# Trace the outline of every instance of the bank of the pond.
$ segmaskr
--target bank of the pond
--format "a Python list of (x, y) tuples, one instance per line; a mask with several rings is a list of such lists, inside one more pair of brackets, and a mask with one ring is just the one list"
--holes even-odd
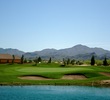
[[(103, 87), (110, 87), (110, 80), (103, 80), (104, 81), (90, 82), (81, 82), (83, 83), (77, 82), (63, 82), (59, 81), (58, 83), (58, 81), (54, 82), (45, 82), (43, 81), (37, 82), (31, 83), (33, 82), (17, 82), (5, 83), (7, 82), (3, 83), (0, 83), (0, 86), (26, 86), (39, 85), (47, 85), (60, 86), (90, 86)], [(109, 81), (109, 83), (107, 82)]]

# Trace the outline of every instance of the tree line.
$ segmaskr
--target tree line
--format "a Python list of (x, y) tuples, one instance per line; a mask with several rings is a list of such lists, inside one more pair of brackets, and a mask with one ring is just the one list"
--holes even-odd
[[(91, 65), (94, 66), (95, 64), (95, 59), (94, 54), (91, 58)], [(106, 56), (103, 61), (103, 65), (106, 66), (108, 66), (109, 65), (107, 61), (107, 60)]]
[[(63, 65), (61, 66), (65, 66), (70, 64), (75, 65), (75, 64), (78, 65), (82, 65), (83, 63), (83, 62), (78, 60), (77, 62), (75, 59), (71, 60), (68, 58), (69, 59), (64, 59), (64, 57), (62, 63), (63, 61)], [(33, 60), (35, 63), (36, 66), (37, 64), (42, 62), (42, 58), (41, 57), (37, 57)], [(90, 63), (91, 66), (93, 66), (97, 63), (96, 62), (94, 54), (91, 58)], [(25, 56), (23, 54), (21, 57), (21, 63), (20, 61), (21, 64), (26, 63), (27, 63), (27, 59), (23, 57)], [(102, 62), (102, 65), (107, 66), (109, 65), (107, 61), (107, 60), (106, 56)], [(15, 57), (16, 56), (12, 55), (13, 59), (12, 60), (12, 65), (14, 63)], [(47, 62), (47, 63), (51, 63), (52, 61), (51, 56), (48, 61)], [(32, 63), (32, 60), (28, 60), (29, 63)]]

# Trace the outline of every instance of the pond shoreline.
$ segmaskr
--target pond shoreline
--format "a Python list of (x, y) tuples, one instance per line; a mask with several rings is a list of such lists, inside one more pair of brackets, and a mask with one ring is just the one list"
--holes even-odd
[(32, 85), (36, 86), (43, 85), (43, 86), (47, 85), (48, 87), (48, 85), (57, 86), (84, 86), (97, 87), (110, 87), (110, 83), (107, 83), (107, 82), (104, 84), (102, 84), (102, 81), (98, 81), (96, 82), (81, 83), (51, 83), (53, 84), (49, 83), (44, 84), (46, 83), (38, 83), (34, 84), (30, 83), (21, 83), (17, 82), (11, 83), (0, 83), (0, 86), (34, 86)]

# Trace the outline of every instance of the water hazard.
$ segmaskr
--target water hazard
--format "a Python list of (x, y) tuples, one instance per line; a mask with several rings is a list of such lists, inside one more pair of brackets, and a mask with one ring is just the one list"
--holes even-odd
[(78, 86), (0, 86), (0, 100), (110, 100), (110, 88), (100, 88), (94, 87)]

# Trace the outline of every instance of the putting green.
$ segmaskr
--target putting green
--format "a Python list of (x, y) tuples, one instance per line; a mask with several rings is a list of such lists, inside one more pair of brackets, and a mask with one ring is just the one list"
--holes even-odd
[(17, 69), (17, 71), (24, 72), (33, 72), (31, 73), (36, 72), (74, 72), (87, 71), (93, 71), (93, 69), (87, 68), (46, 68), (32, 67), (25, 67), (27, 68), (23, 68)]

